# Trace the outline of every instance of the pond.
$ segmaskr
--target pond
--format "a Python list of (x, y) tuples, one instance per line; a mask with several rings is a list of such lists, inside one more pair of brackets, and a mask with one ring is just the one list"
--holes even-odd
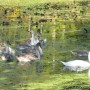
[[(45, 38), (47, 39), (47, 43), (46, 44), (43, 48), (43, 53), (44, 53), (43, 57), (39, 60), (33, 61), (27, 64), (23, 65), (21, 65), (15, 61), (6, 63), (1, 60), (0, 61), (0, 90), (90, 90), (90, 84), (89, 69), (80, 72), (76, 72), (65, 69), (64, 70), (64, 65), (59, 61), (63, 61), (67, 62), (71, 60), (75, 60), (78, 59), (86, 61), (88, 61), (88, 57), (86, 57), (74, 56), (71, 52), (71, 51), (78, 50), (85, 50), (89, 51), (90, 49), (90, 24), (89, 26), (90, 21), (89, 20), (90, 18), (88, 14), (90, 13), (89, 7), (90, 3), (87, 8), (87, 6), (76, 6), (79, 5), (78, 3), (74, 4), (70, 4), (69, 6), (63, 5), (61, 3), (61, 7), (59, 9), (59, 3), (57, 6), (52, 3), (49, 9), (48, 4), (49, 6), (48, 2), (43, 8), (43, 6), (34, 8), (26, 7), (16, 7), (6, 8), (10, 6), (2, 7), (1, 6), (0, 12), (1, 10), (0, 17), (1, 21), (0, 22), (0, 40), (4, 41), (9, 40), (11, 43), (13, 48), (15, 48), (16, 44), (20, 44), (25, 43), (25, 41), (29, 38), (31, 37), (30, 32), (28, 32), (28, 28), (30, 25), (30, 17), (33, 17), (34, 21), (33, 19), (34, 25), (37, 21), (38, 22), (38, 26), (33, 26), (32, 28), (35, 32), (36, 34), (36, 30), (41, 28), (41, 24), (42, 26), (43, 32), (41, 36), (41, 38)], [(39, 22), (42, 17), (43, 17), (45, 18), (45, 22), (41, 23)], [(79, 12), (81, 12), (82, 10), (83, 14)], [(3, 16), (4, 12), (6, 14)], [(54, 6), (55, 7), (57, 8), (55, 10)]]
[[(60, 61), (68, 61), (77, 59), (81, 59), (87, 61), (88, 61), (88, 58), (86, 57), (81, 57), (72, 55), (71, 52), (73, 50), (89, 50), (90, 39), (89, 38), (90, 33), (85, 34), (85, 32), (82, 36), (82, 32), (80, 33), (78, 33), (71, 36), (65, 34), (64, 38), (60, 38), (62, 37), (56, 33), (56, 37), (58, 38), (53, 39), (51, 38), (47, 39), (47, 44), (43, 47), (44, 55), (41, 59), (42, 60), (38, 60), (31, 62), (29, 63), (31, 64), (20, 65), (20, 64), (15, 62), (5, 63), (1, 61), (0, 62), (0, 89), (3, 90), (86, 90), (84, 89), (89, 90), (90, 88), (90, 81), (88, 75), (88, 70), (80, 72), (75, 72), (63, 69), (64, 66), (63, 65)], [(86, 38), (83, 38), (84, 37)]]

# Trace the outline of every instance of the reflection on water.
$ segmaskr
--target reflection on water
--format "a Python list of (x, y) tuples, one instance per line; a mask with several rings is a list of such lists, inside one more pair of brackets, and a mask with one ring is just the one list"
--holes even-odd
[[(24, 87), (25, 90), (27, 86), (28, 87), (36, 87), (36, 90), (38, 87), (38, 90), (42, 90), (39, 85), (43, 86), (44, 87), (51, 87), (55, 86), (55, 88), (55, 90), (59, 90), (56, 87), (60, 87), (64, 88), (61, 90), (72, 90), (72, 88), (76, 89), (77, 88), (81, 85), (88, 85), (89, 84), (88, 79), (89, 76), (90, 78), (90, 70), (88, 67), (87, 70), (83, 71), (84, 70), (83, 68), (82, 72), (73, 72), (72, 73), (72, 68), (68, 67), (64, 67), (64, 71), (62, 63), (59, 62), (62, 61), (67, 61), (65, 62), (72, 60), (79, 59), (83, 60), (87, 60), (87, 57), (80, 57), (72, 55), (71, 52), (73, 50), (89, 50), (90, 44), (89, 45), (90, 39), (89, 40), (88, 36), (83, 39), (83, 37), (78, 35), (79, 36), (73, 36), (75, 35), (70, 36), (66, 35), (67, 36), (63, 35), (62, 34), (61, 38), (57, 38), (53, 41), (51, 40), (53, 39), (48, 40), (47, 44), (44, 48), (44, 55), (41, 60), (34, 61), (29, 63), (27, 63), (23, 65), (23, 63), (13, 63), (15, 62), (10, 63), (6, 63), (0, 62), (0, 78), (1, 76), (0, 83), (0, 88), (7, 90), (7, 87), (10, 86), (11, 83), (13, 83), (13, 84), (9, 90), (12, 90), (12, 88), (19, 88), (19, 90)], [(74, 68), (74, 71), (77, 71), (77, 68)], [(39, 82), (39, 84), (38, 86), (36, 82)], [(51, 45), (51, 43), (52, 41), (53, 43), (53, 45)], [(85, 89), (84, 87), (83, 87), (82, 86), (83, 90)], [(31, 90), (30, 89), (27, 89), (27, 90)], [(65, 37), (65, 38), (62, 37), (66, 36)], [(78, 69), (80, 69), (79, 66)], [(31, 89), (32, 90), (34, 90), (35, 89)], [(87, 88), (88, 86), (85, 87)], [(59, 35), (58, 37), (60, 37)], [(71, 71), (69, 71), (70, 69)], [(46, 90), (48, 90), (47, 88)], [(52, 88), (51, 90), (53, 90)], [(64, 33), (65, 35), (65, 32)], [(10, 83), (7, 83), (8, 82)], [(6, 85), (3, 85), (4, 84)], [(20, 85), (22, 86), (19, 86)]]
[(42, 73), (43, 69), (43, 64), (41, 60), (37, 60), (39, 61), (36, 61), (35, 66), (36, 70), (36, 74)]
[[(33, 74), (34, 71), (36, 75), (41, 74), (43, 71), (43, 65), (42, 60), (36, 60), (38, 61), (33, 61), (25, 63), (21, 62), (18, 62), (17, 65), (19, 69), (24, 69), (25, 70), (26, 68), (26, 71), (33, 72), (30, 74)], [(29, 69), (29, 70), (28, 71), (28, 69)]]

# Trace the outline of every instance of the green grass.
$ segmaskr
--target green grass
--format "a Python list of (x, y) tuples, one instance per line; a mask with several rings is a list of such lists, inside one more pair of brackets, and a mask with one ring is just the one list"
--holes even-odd
[[(0, 5), (4, 5), (17, 6), (28, 6), (32, 5), (30, 6), (35, 5), (46, 3), (52, 2), (50, 3), (54, 2), (52, 3), (59, 2), (63, 2), (67, 3), (70, 1), (71, 2), (73, 2), (73, 0), (68, 0), (68, 1), (68, 2), (67, 1), (67, 0), (22, 0), (23, 1), (19, 0), (12, 0), (14, 1), (10, 0), (0, 0)], [(79, 1), (83, 1), (81, 0), (76, 0)]]
[[(39, 1), (35, 0), (30, 1), (32, 0), (21, 0), (23, 1), (19, 0), (14, 0), (13, 1), (11, 0), (6, 1), (6, 0), (1, 1), (3, 0), (0, 1), (1, 5), (16, 5), (14, 6), (18, 5), (16, 6), (20, 5), (18, 6), (24, 6), (35, 5), (43, 3), (53, 2), (57, 2), (53, 0), (52, 1), (50, 0), (37, 0)], [(61, 0), (57, 0), (59, 1)]]

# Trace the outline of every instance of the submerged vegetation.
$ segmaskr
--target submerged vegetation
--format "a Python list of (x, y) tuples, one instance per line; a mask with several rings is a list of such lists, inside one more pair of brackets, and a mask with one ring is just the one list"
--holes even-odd
[(87, 57), (72, 56), (71, 51), (76, 50), (90, 50), (90, 9), (90, 1), (88, 0), (82, 1), (84, 0), (71, 0), (66, 2), (66, 0), (60, 1), (62, 0), (57, 0), (52, 2), (49, 0), (40, 0), (41, 2), (34, 0), (31, 3), (30, 0), (27, 2), (23, 0), (22, 2), (18, 0), (15, 0), (15, 3), (19, 3), (14, 5), (14, 1), (10, 2), (9, 0), (10, 4), (5, 2), (7, 1), (6, 0), (2, 0), (6, 3), (1, 2), (0, 3), (0, 42), (4, 41), (9, 40), (12, 45), (13, 48), (15, 48), (17, 44), (22, 44), (26, 42), (28, 38), (30, 38), (31, 34), (30, 34), (29, 30), (34, 30), (35, 34), (37, 34), (37, 31), (42, 28), (42, 32), (41, 38), (45, 37), (46, 39), (47, 37), (47, 42), (45, 46), (43, 48), (44, 52), (44, 56), (43, 57), (40, 61), (36, 60), (35, 62), (31, 62), (30, 65), (21, 66), (16, 63), (16, 62), (5, 63), (0, 60), (0, 89), (3, 90), (54, 90), (86, 90), (84, 89), (89, 90), (90, 88), (88, 76), (87, 71), (80, 72), (80, 73), (63, 70), (63, 65), (59, 62), (62, 61), (67, 61), (76, 59), (80, 59), (87, 60)]

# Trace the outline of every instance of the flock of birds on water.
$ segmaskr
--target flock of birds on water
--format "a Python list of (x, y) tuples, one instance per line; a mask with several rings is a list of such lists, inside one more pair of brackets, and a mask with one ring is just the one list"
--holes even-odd
[[(41, 37), (35, 36), (35, 34), (33, 30), (31, 30), (30, 33), (31, 33), (31, 37), (30, 37), (28, 42), (23, 45), (18, 45), (17, 44), (16, 49), (11, 48), (11, 45), (9, 41), (6, 41), (4, 44), (4, 48), (1, 48), (0, 51), (0, 55), (2, 60), (6, 62), (11, 61), (13, 61), (15, 59), (19, 62), (23, 64), (24, 64), (33, 60), (41, 59), (42, 55), (43, 57), (43, 52), (42, 47), (46, 44), (47, 40), (46, 38), (44, 39), (39, 38)], [(90, 60), (90, 52), (89, 52), (86, 50), (77, 50), (75, 51), (71, 51), (72, 54), (78, 56), (83, 56), (87, 57), (86, 56), (88, 57), (88, 61), (80, 60), (74, 60), (66, 62), (61, 61), (62, 64), (65, 65), (65, 67), (63, 68), (68, 69), (72, 71), (78, 71), (76, 72), (81, 71), (88, 69), (90, 66), (90, 62), (89, 64)], [(39, 31), (37, 31), (41, 34), (43, 32)]]
[(29, 38), (28, 42), (23, 45), (16, 45), (16, 49), (13, 49), (11, 46), (10, 42), (8, 41), (7, 40), (4, 44), (4, 47), (0, 49), (1, 59), (6, 62), (11, 61), (13, 61), (15, 59), (22, 64), (28, 63), (29, 62), (33, 60), (41, 59), (42, 55), (43, 57), (43, 52), (42, 48), (46, 43), (47, 39), (45, 38), (46, 39), (42, 39), (36, 35), (36, 37), (34, 31), (32, 30), (29, 32), (31, 33), (31, 37)]
[[(35, 38), (34, 32), (32, 29), (31, 33), (31, 35), (30, 39), (27, 44), (23, 45), (18, 45), (17, 44), (16, 49), (11, 48), (11, 45), (9, 41), (6, 41), (4, 44), (4, 48), (0, 49), (1, 59), (6, 62), (11, 61), (13, 61), (15, 59), (22, 64), (28, 63), (29, 62), (33, 60), (41, 59), (42, 55), (43, 57), (43, 52), (42, 48), (46, 43), (47, 39), (46, 38), (41, 40), (42, 39), (38, 39), (40, 38), (36, 36)], [(75, 51), (71, 51), (72, 54), (78, 56), (83, 56), (88, 57), (89, 63), (88, 61), (80, 60), (74, 60), (66, 62), (61, 61), (62, 64), (66, 66), (63, 68), (68, 69), (72, 71), (78, 71), (76, 72), (81, 71), (88, 69), (90, 66), (90, 62), (89, 64), (90, 60), (90, 52), (89, 52), (86, 50), (77, 50)]]

